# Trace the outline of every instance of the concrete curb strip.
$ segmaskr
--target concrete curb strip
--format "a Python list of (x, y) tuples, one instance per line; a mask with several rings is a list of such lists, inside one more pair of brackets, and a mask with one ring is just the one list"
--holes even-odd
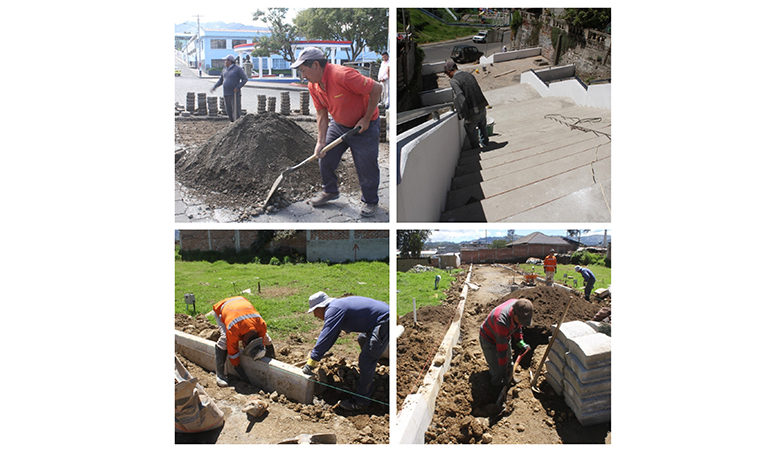
[(461, 299), (458, 303), (456, 314), (441, 344), (425, 377), (422, 385), (418, 388), (417, 392), (406, 397), (403, 403), (401, 411), (397, 415), (391, 442), (398, 444), (424, 444), (424, 435), (430, 424), (435, 410), (435, 402), (440, 390), (444, 374), (449, 370), (452, 357), (452, 349), (457, 343), (459, 338), (461, 321), (473, 267), (471, 265), (462, 290)]
[[(313, 402), (314, 382), (298, 368), (274, 359), (266, 358), (256, 361), (243, 356), (241, 363), (251, 383), (261, 388), (267, 392), (277, 392), (296, 402), (308, 404)], [(175, 351), (191, 361), (206, 369), (211, 371), (215, 370), (214, 342), (176, 330), (175, 335)], [(232, 367), (228, 361), (226, 369), (229, 373), (235, 373)]]

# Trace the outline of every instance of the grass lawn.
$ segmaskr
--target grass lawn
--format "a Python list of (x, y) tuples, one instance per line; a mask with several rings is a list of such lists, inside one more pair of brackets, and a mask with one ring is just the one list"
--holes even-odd
[[(471, 27), (465, 27), (446, 25), (416, 9), (410, 8), (409, 10), (412, 26), (415, 31), (415, 36), (417, 43), (421, 44), (433, 42), (437, 42), (454, 39), (459, 37), (472, 36), (476, 34), (477, 30)], [(399, 31), (403, 31), (403, 25), (399, 23), (400, 27)]]
[[(400, 272), (397, 273), (397, 313), (399, 317), (413, 310), (412, 298), (415, 298), (417, 307), (418, 308), (425, 305), (431, 305), (440, 304), (446, 296), (445, 292), (461, 271), (460, 269), (455, 269), (451, 271), (436, 269), (437, 270), (420, 273)], [(435, 275), (441, 275), (438, 289), (434, 289), (435, 281)]]
[[(571, 276), (577, 281), (577, 288), (584, 288), (583, 276), (574, 271), (575, 264), (571, 265), (558, 264), (556, 273), (554, 277), (555, 282), (572, 287), (574, 286), (572, 281), (564, 278), (564, 274)], [(607, 288), (611, 283), (611, 269), (605, 266), (595, 265), (588, 265), (589, 270), (593, 273), (596, 278), (596, 282), (594, 286), (594, 290), (601, 288)], [(519, 264), (519, 268), (524, 271), (531, 272), (534, 266), (534, 272), (544, 277), (544, 270), (542, 265)]]
[[(198, 313), (207, 313), (218, 300), (237, 295), (241, 295), (250, 300), (266, 321), (272, 338), (285, 338), (290, 332), (299, 333), (320, 329), (322, 322), (306, 312), (308, 308), (308, 297), (317, 291), (324, 291), (333, 298), (348, 293), (372, 298), (389, 303), (389, 281), (388, 264), (381, 262), (363, 262), (329, 265), (322, 263), (312, 263), (275, 265), (253, 264), (231, 264), (226, 262), (184, 261), (177, 259), (175, 263), (175, 313), (186, 313), (184, 293), (194, 293), (196, 298), (196, 309)], [(241, 292), (248, 289), (252, 290), (250, 294)]]

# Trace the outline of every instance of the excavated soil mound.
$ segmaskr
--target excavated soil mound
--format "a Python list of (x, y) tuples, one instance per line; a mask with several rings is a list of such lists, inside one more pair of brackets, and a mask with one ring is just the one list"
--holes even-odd
[(405, 398), (413, 389), (420, 385), (427, 369), (427, 365), (431, 362), (451, 322), (456, 310), (456, 305), (460, 298), (460, 292), (466, 275), (462, 273), (457, 275), (454, 283), (447, 293), (447, 297), (442, 305), (434, 305), (421, 307), (417, 309), (418, 324), (414, 324), (414, 316), (412, 312), (405, 314), (398, 319), (398, 324), (404, 326), (405, 330), (397, 342), (397, 406), (399, 410)]
[[(301, 162), (312, 154), (316, 141), (294, 122), (275, 113), (258, 114), (248, 114), (217, 132), (204, 144), (185, 153), (176, 163), (176, 172), (178, 180), (215, 206), (232, 207), (249, 207), (262, 203), (274, 181), (282, 171)], [(298, 201), (307, 198), (320, 187), (320, 176), (317, 163), (311, 162), (285, 177), (279, 188), (276, 200), (282, 203)]]
[[(404, 398), (411, 393), (412, 389), (420, 385), (421, 381), (420, 375), (424, 376), (426, 370), (437, 350), (451, 322), (452, 317), (455, 311), (455, 307), (450, 305), (437, 305), (418, 308), (418, 324), (414, 323), (413, 316), (411, 312), (399, 318), (398, 323), (406, 328), (399, 340), (397, 362), (397, 393), (398, 409), (402, 405)], [(408, 345), (400, 345), (401, 342), (408, 343)]]
[[(317, 371), (318, 379), (315, 389), (315, 395), (323, 400), (326, 404), (333, 405), (345, 398), (350, 398), (356, 390), (360, 376), (357, 362), (349, 361), (345, 358), (328, 357), (323, 359)], [(389, 413), (389, 367), (385, 365), (377, 365), (373, 382), (372, 401), (365, 411), (369, 414), (383, 415)]]

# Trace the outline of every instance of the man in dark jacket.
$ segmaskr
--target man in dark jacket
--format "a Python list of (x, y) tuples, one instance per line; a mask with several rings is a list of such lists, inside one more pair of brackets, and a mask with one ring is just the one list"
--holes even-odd
[(585, 300), (590, 301), (590, 295), (596, 281), (595, 275), (586, 267), (585, 268), (578, 265), (579, 266), (575, 266), (575, 271), (581, 274), (584, 280), (585, 287), (584, 294)]
[(476, 130), (478, 129), (482, 135), (481, 144), (485, 146), (489, 145), (489, 139), (487, 131), (486, 107), (488, 103), (481, 90), (476, 80), (472, 74), (465, 72), (458, 71), (456, 63), (449, 59), (445, 64), (445, 73), (450, 79), (450, 84), (454, 93), (454, 100), (455, 108), (460, 118), (465, 120), (465, 127), (466, 133), (470, 139), (471, 147), (475, 149), (480, 148), (478, 135)]
[(305, 374), (312, 375), (324, 354), (329, 350), (336, 341), (341, 331), (362, 333), (364, 337), (358, 340), (362, 345), (359, 361), (360, 376), (355, 398), (351, 400), (346, 399), (339, 404), (341, 408), (350, 411), (361, 411), (369, 404), (373, 388), (374, 375), (377, 362), (387, 347), (389, 340), (389, 306), (384, 302), (364, 297), (355, 296), (332, 298), (323, 292), (318, 292), (309, 298), (309, 313), (313, 313), (315, 317), (324, 321), (323, 328), (303, 370)]
[(242, 68), (235, 63), (235, 57), (232, 55), (228, 55), (225, 60), (225, 67), (222, 72), (220, 78), (211, 90), (212, 94), (218, 86), (223, 86), (223, 94), (225, 102), (226, 111), (231, 122), (240, 117), (241, 105), (241, 88), (248, 82), (248, 78)]

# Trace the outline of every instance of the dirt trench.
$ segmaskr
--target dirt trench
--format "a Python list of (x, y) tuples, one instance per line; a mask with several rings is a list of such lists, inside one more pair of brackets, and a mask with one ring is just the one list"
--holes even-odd
[[(207, 433), (189, 434), (175, 433), (176, 443), (207, 443), (274, 444), (301, 434), (324, 433), (336, 433), (337, 443), (346, 444), (365, 443), (380, 444), (389, 442), (389, 416), (388, 412), (389, 384), (389, 368), (387, 364), (378, 364), (374, 379), (373, 401), (364, 413), (348, 414), (334, 407), (338, 401), (351, 395), (341, 390), (354, 392), (358, 379), (357, 354), (340, 346), (333, 346), (331, 352), (321, 360), (321, 364), (317, 371), (318, 376), (313, 403), (308, 405), (297, 403), (276, 392), (265, 392), (257, 386), (236, 379), (232, 386), (221, 388), (216, 385), (214, 373), (206, 370), (177, 354), (191, 375), (197, 378), (207, 393), (225, 413), (225, 426)], [(305, 361), (316, 337), (311, 332), (304, 335), (293, 334), (283, 341), (274, 340), (277, 359), (295, 366)], [(201, 314), (194, 317), (183, 314), (175, 314), (175, 329), (216, 341), (220, 331)], [(269, 406), (269, 413), (258, 421), (250, 420), (242, 410), (250, 401), (265, 400)]]
[(397, 342), (397, 408), (400, 409), (405, 397), (414, 391), (420, 386), (430, 363), (438, 348), (450, 324), (459, 300), (466, 273), (462, 272), (457, 275), (455, 280), (447, 292), (447, 297), (441, 305), (434, 305), (418, 308), (417, 312), (418, 322), (414, 323), (414, 314), (411, 312), (402, 316), (398, 320), (398, 324), (404, 326), (405, 330)]
[[(529, 368), (534, 372), (544, 353), (551, 325), (558, 322), (570, 297), (574, 295), (566, 320), (590, 320), (600, 308), (599, 304), (588, 302), (571, 292), (555, 287), (538, 286), (511, 291), (515, 273), (500, 266), (481, 265), (474, 266), (471, 282), (480, 286), (478, 291), (469, 290), (462, 322), (460, 341), (454, 350), (450, 369), (445, 376), (436, 404), (433, 420), (425, 434), (425, 443), (551, 444), (560, 443), (604, 443), (609, 441), (610, 424), (603, 424), (587, 427), (581, 426), (562, 397), (555, 394), (541, 374), (539, 378), (542, 394), (536, 394), (529, 387)], [(496, 416), (493, 404), (499, 392), (491, 389), (487, 365), (478, 341), (479, 327), (490, 311), (501, 302), (512, 297), (525, 297), (533, 301), (534, 311), (532, 326), (525, 329), (525, 340), (533, 349), (529, 356), (522, 359), (522, 366), (516, 376), (518, 383), (509, 390), (504, 412)], [(412, 346), (410, 342), (399, 339), (399, 346)], [(398, 378), (405, 376), (399, 362)]]

